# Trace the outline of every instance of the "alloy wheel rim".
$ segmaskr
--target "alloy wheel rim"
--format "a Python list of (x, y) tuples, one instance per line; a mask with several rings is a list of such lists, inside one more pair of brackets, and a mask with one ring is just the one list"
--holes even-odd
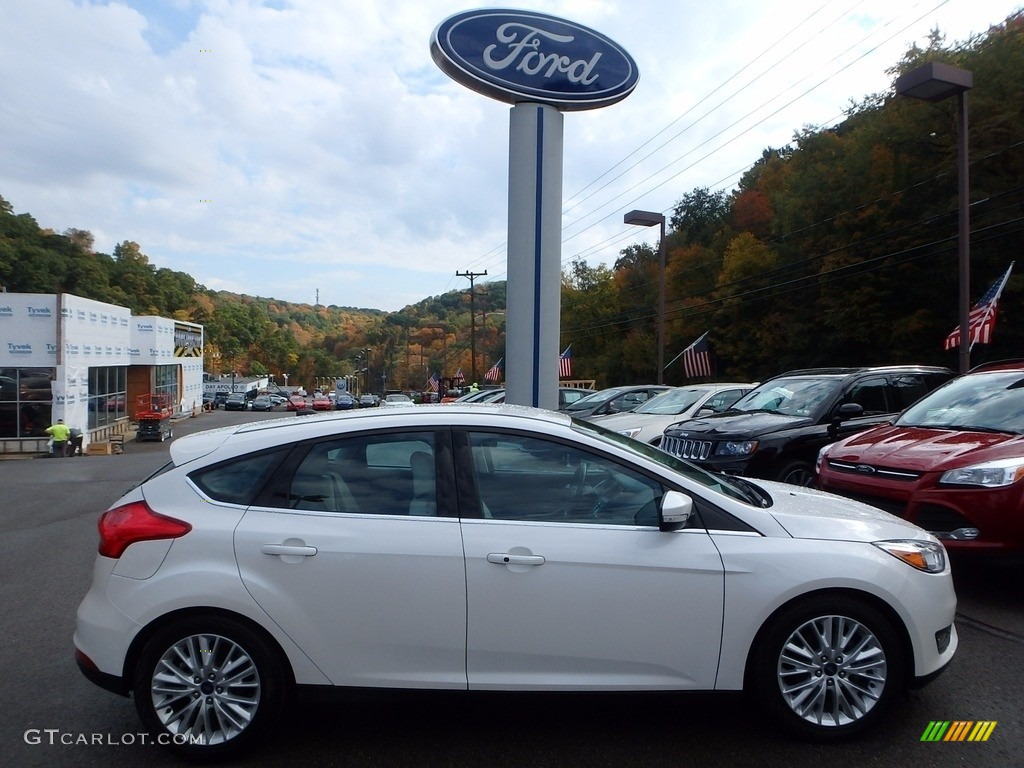
[(844, 616), (828, 615), (810, 620), (795, 630), (786, 641), (778, 658), (777, 677), (783, 699), (792, 711), (803, 720), (818, 726), (837, 727), (849, 725), (865, 717), (878, 703), (886, 687), (887, 665), (884, 649), (876, 636), (862, 623)]
[(784, 480), (784, 482), (803, 487), (812, 487), (815, 482), (815, 475), (811, 472), (802, 468), (792, 471)]
[(227, 742), (243, 732), (255, 716), (260, 703), (261, 681), (255, 662), (242, 647), (230, 639), (214, 634), (198, 634), (186, 637), (174, 643), (160, 658), (153, 673), (150, 692), (156, 715), (168, 732), (180, 738), (180, 742), (205, 746)]

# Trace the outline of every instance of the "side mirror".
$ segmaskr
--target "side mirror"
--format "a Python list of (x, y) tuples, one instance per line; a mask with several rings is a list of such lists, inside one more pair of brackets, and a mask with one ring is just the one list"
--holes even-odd
[(832, 420), (833, 423), (838, 424), (848, 419), (863, 416), (864, 412), (863, 406), (854, 402), (848, 402), (839, 406), (834, 413)]
[(854, 402), (848, 402), (839, 406), (833, 413), (829, 428), (829, 433), (834, 439), (840, 424), (845, 420), (858, 417), (863, 416), (864, 412), (863, 406)]
[(691, 497), (677, 491), (667, 491), (662, 498), (659, 528), (662, 532), (676, 530), (685, 526), (693, 512), (693, 501)]

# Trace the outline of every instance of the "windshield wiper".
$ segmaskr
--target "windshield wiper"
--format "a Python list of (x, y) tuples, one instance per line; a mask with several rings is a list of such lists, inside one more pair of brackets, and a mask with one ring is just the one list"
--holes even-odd
[(762, 489), (745, 479), (734, 475), (721, 475), (731, 481), (753, 505), (763, 508), (770, 506), (770, 498)]
[(977, 432), (997, 434), (1020, 434), (1019, 430), (1015, 430), (1004, 428), (999, 428), (974, 425), (956, 425), (957, 430)]
[(916, 424), (902, 423), (897, 426), (911, 427), (925, 429), (932, 429), (940, 431), (959, 431), (976, 432), (996, 434), (1021, 434), (1020, 430), (975, 425), (957, 424), (953, 425), (943, 424)]

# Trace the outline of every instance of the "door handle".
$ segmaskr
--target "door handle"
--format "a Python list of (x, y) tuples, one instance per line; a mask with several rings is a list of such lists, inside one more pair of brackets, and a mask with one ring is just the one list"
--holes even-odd
[(297, 556), (310, 557), (316, 555), (318, 551), (317, 548), (310, 546), (286, 545), (282, 544), (266, 544), (261, 547), (261, 552), (268, 555), (287, 556)]
[(502, 565), (525, 565), (538, 566), (545, 564), (545, 557), (537, 555), (522, 555), (506, 553), (492, 553), (487, 555), (487, 562)]

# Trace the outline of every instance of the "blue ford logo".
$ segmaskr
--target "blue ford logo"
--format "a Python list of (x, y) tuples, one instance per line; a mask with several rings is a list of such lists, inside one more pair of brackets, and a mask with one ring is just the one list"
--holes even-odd
[(578, 24), (540, 13), (509, 10), (485, 9), (459, 13), (443, 21), (433, 33), (430, 46), (432, 58), (446, 74), (472, 90), (508, 103), (527, 102), (545, 103), (566, 111), (598, 108), (624, 99), (635, 87), (639, 77), (636, 64), (627, 52), (604, 35)]
[(865, 464), (857, 464), (854, 468), (856, 472), (864, 474), (873, 474), (877, 471), (873, 466)]

